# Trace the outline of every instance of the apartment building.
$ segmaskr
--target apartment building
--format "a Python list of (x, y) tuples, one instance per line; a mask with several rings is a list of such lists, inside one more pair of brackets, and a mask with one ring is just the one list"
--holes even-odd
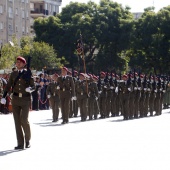
[(13, 35), (15, 35), (18, 40), (23, 36), (27, 36), (31, 35), (31, 26), (33, 25), (34, 19), (38, 18), (39, 17), (47, 17), (51, 15), (55, 15), (60, 12), (59, 11), (59, 6), (61, 5), (62, 1), (63, 0), (0, 0), (0, 44), (3, 44), (8, 42), (11, 41)]
[(30, 0), (1, 0), (0, 3), (0, 43), (5, 43), (9, 42), (12, 38), (13, 35), (15, 35), (17, 39), (19, 39), (23, 36), (25, 35), (29, 35), (30, 29)]
[[(52, 15), (55, 16), (58, 12), (59, 14), (59, 7), (61, 6), (62, 0), (30, 0), (30, 18), (31, 28), (32, 28), (33, 23), (35, 19), (39, 17), (43, 17), (44, 18)], [(32, 35), (34, 33), (33, 29), (31, 29), (31, 31)]]

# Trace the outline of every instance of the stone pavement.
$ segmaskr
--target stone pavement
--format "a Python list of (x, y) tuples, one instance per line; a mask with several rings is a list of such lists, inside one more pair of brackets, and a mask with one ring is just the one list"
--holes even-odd
[(15, 129), (12, 114), (4, 115), (0, 115), (0, 170), (114, 170), (170, 170), (170, 109), (163, 110), (163, 114), (160, 116), (137, 119), (127, 121), (123, 121), (123, 116), (104, 119), (99, 119), (91, 121), (81, 122), (79, 117), (75, 118), (71, 118), (69, 124), (61, 125), (62, 119), (55, 123), (52, 123), (52, 115), (51, 110), (45, 111), (31, 111), (29, 119), (30, 121), (32, 133), (31, 148), (20, 151), (16, 151), (13, 149), (16, 144)]

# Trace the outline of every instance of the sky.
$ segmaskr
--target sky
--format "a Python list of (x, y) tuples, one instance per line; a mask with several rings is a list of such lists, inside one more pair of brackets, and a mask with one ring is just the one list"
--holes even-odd
[[(160, 9), (169, 5), (170, 5), (170, 0), (113, 0), (113, 1), (123, 5), (122, 6), (124, 7), (128, 5), (130, 8), (131, 6), (131, 12), (142, 12), (145, 10), (143, 9), (151, 6), (154, 6), (155, 8), (155, 12), (159, 11)], [(62, 0), (62, 5), (60, 9), (60, 10), (67, 5), (72, 1), (73, 2), (86, 3), (90, 1), (88, 0)], [(98, 4), (99, 4), (100, 0), (90, 0), (92, 1)]]

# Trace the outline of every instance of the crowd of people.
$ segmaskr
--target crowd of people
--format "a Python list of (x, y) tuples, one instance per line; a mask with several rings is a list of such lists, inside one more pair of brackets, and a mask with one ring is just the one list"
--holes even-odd
[[(51, 75), (45, 73), (41, 73), (38, 75), (33, 75), (34, 80), (35, 84), (35, 89), (32, 93), (31, 98), (31, 103), (30, 110), (35, 110), (35, 111), (52, 109), (52, 121), (55, 122), (58, 120), (59, 112), (61, 108), (62, 116), (64, 115), (63, 123), (67, 123), (69, 118), (78, 116), (78, 110), (80, 110), (81, 121), (86, 121), (88, 117), (90, 120), (100, 118), (104, 118), (122, 115), (125, 120), (141, 117), (149, 116), (157, 115), (161, 115), (163, 109), (169, 108), (170, 102), (170, 80), (168, 76), (164, 77), (159, 76), (147, 76), (143, 74), (138, 75), (137, 73), (125, 74), (121, 76), (113, 73), (108, 73), (101, 71), (99, 76), (90, 74), (78, 73), (75, 69), (73, 74), (67, 67), (63, 67), (60, 73), (56, 73)], [(7, 102), (5, 106), (1, 105), (1, 113), (5, 113), (12, 112), (12, 107), (10, 101), (10, 92), (7, 97)], [(5, 74), (1, 76), (1, 81), (0, 83), (1, 91), (2, 93), (8, 80), (9, 75)], [(63, 100), (68, 97), (67, 104), (63, 106)], [(68, 82), (67, 78), (71, 78)], [(61, 78), (65, 77), (65, 79)]]
[(62, 124), (68, 124), (70, 118), (75, 117), (79, 114), (82, 122), (86, 121), (87, 119), (91, 120), (101, 118), (101, 119), (118, 116), (122, 115), (124, 120), (135, 119), (140, 117), (141, 118), (148, 116), (158, 116), (162, 114), (163, 105), (165, 109), (169, 107), (170, 89), (170, 76), (160, 76), (152, 75), (148, 76), (143, 74), (139, 74), (135, 72), (122, 75), (118, 75), (116, 73), (105, 73), (102, 70), (98, 76), (85, 73), (78, 73), (75, 69), (72, 73), (67, 67), (62, 67), (60, 72), (50, 75), (42, 73), (38, 75), (33, 75), (29, 67), (30, 65), (30, 60), (26, 61), (24, 57), (18, 56), (16, 59), (16, 68), (13, 68), (11, 73), (1, 75), (0, 80), (0, 111), (5, 114), (11, 112), (12, 112), (14, 120), (17, 140), (17, 146), (13, 148), (17, 150), (26, 148), (30, 148), (31, 131), (30, 124), (28, 119), (30, 110), (45, 110), (52, 109), (52, 122), (57, 122), (59, 118), (59, 110), (61, 110), (62, 120)]

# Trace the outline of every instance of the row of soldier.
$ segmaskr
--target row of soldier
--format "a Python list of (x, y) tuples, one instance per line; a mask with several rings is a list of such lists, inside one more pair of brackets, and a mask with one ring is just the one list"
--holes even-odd
[(141, 117), (151, 116), (156, 115), (162, 115), (162, 107), (163, 97), (169, 84), (169, 78), (165, 79), (160, 77), (152, 76), (147, 77), (147, 76), (142, 74), (138, 75), (137, 73), (119, 76), (115, 74), (111, 73), (111, 74), (101, 71), (99, 76), (89, 74), (81, 73), (74, 71), (74, 77), (72, 74), (65, 66), (61, 70), (61, 75), (55, 74), (53, 76), (53, 82), (50, 83), (47, 88), (46, 93), (51, 105), (53, 114), (53, 122), (58, 121), (59, 109), (60, 106), (63, 120), (62, 124), (68, 123), (70, 117), (77, 117), (78, 113), (78, 110), (80, 110), (81, 121), (86, 121), (88, 117), (90, 119), (88, 120), (97, 119), (100, 114), (100, 118), (105, 118), (117, 116), (122, 115), (125, 120)]

